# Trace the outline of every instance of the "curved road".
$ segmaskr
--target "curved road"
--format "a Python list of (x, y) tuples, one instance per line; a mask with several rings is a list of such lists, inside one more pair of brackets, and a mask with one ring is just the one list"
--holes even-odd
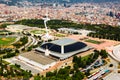
[(26, 48), (32, 45), (36, 45), (38, 42), (34, 37), (30, 36), (28, 36), (28, 43), (24, 45), (26, 46), (24, 46), (20, 47), (19, 50), (23, 49), (25, 47)]
[(110, 53), (111, 56), (115, 59), (120, 62), (120, 45), (118, 45), (113, 48), (113, 52)]

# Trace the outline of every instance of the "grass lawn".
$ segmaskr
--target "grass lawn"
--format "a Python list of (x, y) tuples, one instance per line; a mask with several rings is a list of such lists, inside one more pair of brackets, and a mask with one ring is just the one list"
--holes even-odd
[(16, 70), (22, 70), (22, 69), (17, 67), (14, 65), (10, 65), (10, 67), (14, 68)]
[(65, 35), (63, 34), (55, 34), (56, 37), (65, 37)]
[(84, 41), (87, 42), (88, 42), (96, 44), (101, 44), (103, 42), (94, 40), (88, 39)]
[(31, 32), (31, 33), (36, 34), (43, 34), (47, 32), (44, 30), (34, 30), (32, 31)]
[(3, 63), (9, 65), (7, 64), (11, 64), (10, 63), (4, 60), (2, 60)]
[(10, 33), (8, 31), (4, 30), (0, 30), (0, 34), (3, 35), (1, 34), (5, 34)]
[(16, 37), (1, 37), (0, 40), (0, 45), (9, 45), (15, 41)]
[(118, 69), (120, 69), (120, 63), (118, 66)]
[(87, 60), (91, 54), (88, 55), (83, 57), (80, 58), (83, 60)]

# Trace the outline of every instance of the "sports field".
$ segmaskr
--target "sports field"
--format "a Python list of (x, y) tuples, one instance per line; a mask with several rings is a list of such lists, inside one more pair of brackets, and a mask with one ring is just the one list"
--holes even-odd
[(88, 39), (86, 40), (85, 41), (85, 42), (89, 42), (95, 44), (101, 44), (103, 42), (94, 40)]
[(59, 37), (65, 37), (67, 35), (58, 33), (56, 34), (54, 34), (54, 36)]
[(16, 39), (16, 37), (0, 37), (0, 45), (9, 45), (15, 41)]
[(36, 34), (43, 34), (47, 32), (44, 30), (32, 30), (31, 33)]

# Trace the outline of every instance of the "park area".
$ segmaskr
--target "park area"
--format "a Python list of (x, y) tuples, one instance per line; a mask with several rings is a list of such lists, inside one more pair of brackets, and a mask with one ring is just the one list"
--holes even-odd
[[(72, 39), (78, 40), (83, 42), (87, 44), (88, 46), (92, 46), (94, 48), (98, 50), (105, 49), (106, 49), (111, 46), (115, 45), (120, 44), (120, 42), (118, 41), (111, 40), (101, 39), (97, 38), (87, 37), (83, 40), (80, 40), (80, 38), (83, 39), (84, 37), (85, 36), (75, 35), (69, 35), (68, 37)], [(86, 40), (90, 40), (88, 39), (96, 41), (94, 43), (85, 41)], [(96, 42), (97, 41), (99, 42)], [(101, 43), (100, 44), (100, 42), (101, 42)], [(95, 43), (96, 43), (96, 44), (95, 45)], [(99, 44), (98, 45), (98, 43), (99, 43)]]
[(44, 30), (32, 30), (31, 33), (36, 34), (45, 34), (47, 32)]
[(0, 30), (0, 35), (5, 35), (9, 33), (8, 31), (4, 30)]
[(16, 37), (0, 37), (0, 45), (2, 46), (6, 46), (12, 44), (16, 39)]
[(88, 40), (85, 40), (85, 42), (89, 42), (95, 44), (101, 44), (103, 42), (101, 41), (94, 40), (90, 39), (86, 39)]
[(65, 34), (57, 33), (55, 34), (54, 35), (54, 36), (59, 37), (65, 37), (66, 35)]

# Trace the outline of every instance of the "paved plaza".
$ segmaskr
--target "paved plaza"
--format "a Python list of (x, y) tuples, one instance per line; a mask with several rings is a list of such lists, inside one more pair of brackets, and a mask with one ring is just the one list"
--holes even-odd
[(111, 73), (102, 79), (105, 80), (120, 80), (120, 74), (119, 73), (115, 73), (113, 72)]

